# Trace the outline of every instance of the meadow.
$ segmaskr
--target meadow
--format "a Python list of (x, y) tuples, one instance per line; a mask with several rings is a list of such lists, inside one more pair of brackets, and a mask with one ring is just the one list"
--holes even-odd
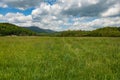
[(25, 36), (27, 37), (0, 37), (0, 80), (120, 80), (120, 37), (113, 38), (111, 37), (66, 37), (68, 38), (62, 37), (29, 37)]

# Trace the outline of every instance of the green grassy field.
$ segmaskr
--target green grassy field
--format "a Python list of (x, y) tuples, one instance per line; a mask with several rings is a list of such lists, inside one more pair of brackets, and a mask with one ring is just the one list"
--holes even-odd
[(0, 80), (120, 80), (120, 38), (97, 38), (89, 37), (91, 38), (84, 37), (78, 38), (80, 37), (72, 38), (73, 37), (65, 38), (61, 37), (61, 38), (41, 37), (0, 37)]

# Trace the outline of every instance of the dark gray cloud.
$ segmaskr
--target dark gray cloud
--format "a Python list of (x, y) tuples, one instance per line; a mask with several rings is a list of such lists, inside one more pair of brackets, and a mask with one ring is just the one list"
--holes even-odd
[(44, 0), (2, 0), (1, 3), (4, 3), (11, 7), (20, 8), (26, 9), (27, 8), (34, 7), (38, 5), (42, 2), (44, 2)]
[[(85, 4), (81, 7), (77, 7), (73, 5), (71, 5), (71, 7), (66, 10), (63, 10), (61, 13), (64, 15), (70, 15), (75, 16), (80, 15), (81, 17), (84, 16), (92, 17), (96, 16), (100, 16), (101, 14), (102, 13), (106, 11), (114, 5), (120, 2), (117, 0), (100, 0), (97, 4), (85, 5)], [(119, 14), (113, 15), (111, 16), (120, 16), (120, 12)]]
[(11, 7), (19, 8), (23, 8), (24, 9), (37, 6), (43, 2), (47, 3), (52, 5), (53, 4), (58, 1), (56, 0), (0, 0), (2, 4), (3, 3), (4, 3)]

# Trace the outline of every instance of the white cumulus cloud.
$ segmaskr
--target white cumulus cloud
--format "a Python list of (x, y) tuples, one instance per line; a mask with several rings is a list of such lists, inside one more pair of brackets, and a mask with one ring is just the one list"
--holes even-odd
[(4, 21), (16, 24), (22, 26), (37, 26), (41, 28), (56, 30), (58, 31), (71, 29), (72, 30), (76, 30), (80, 29), (85, 30), (90, 30), (106, 26), (120, 26), (120, 4), (119, 0), (58, 0), (55, 4), (51, 5), (45, 2), (44, 1), (44, 0), (23, 0), (2, 0), (0, 6), (1, 7), (5, 6), (3, 5), (14, 7), (24, 11), (25, 9), (33, 7), (36, 8), (28, 15), (24, 15), (24, 14), (19, 12), (17, 13), (10, 13), (10, 12), (4, 15), (1, 14), (0, 17), (0, 21)]

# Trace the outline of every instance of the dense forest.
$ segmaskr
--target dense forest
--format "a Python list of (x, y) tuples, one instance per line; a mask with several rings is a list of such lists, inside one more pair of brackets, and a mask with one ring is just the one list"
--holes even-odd
[(36, 35), (36, 33), (32, 31), (18, 26), (8, 23), (0, 23), (0, 36), (14, 35), (19, 36), (27, 36)]
[(71, 31), (71, 30), (59, 32), (53, 32), (52, 33), (44, 32), (43, 33), (39, 32), (41, 33), (35, 32), (34, 28), (33, 31), (31, 27), (30, 29), (28, 28), (20, 27), (13, 24), (7, 23), (0, 23), (0, 36), (8, 36), (12, 35), (21, 36), (44, 36), (59, 37), (120, 37), (120, 27), (107, 27), (101, 28), (91, 31), (74, 30)]

